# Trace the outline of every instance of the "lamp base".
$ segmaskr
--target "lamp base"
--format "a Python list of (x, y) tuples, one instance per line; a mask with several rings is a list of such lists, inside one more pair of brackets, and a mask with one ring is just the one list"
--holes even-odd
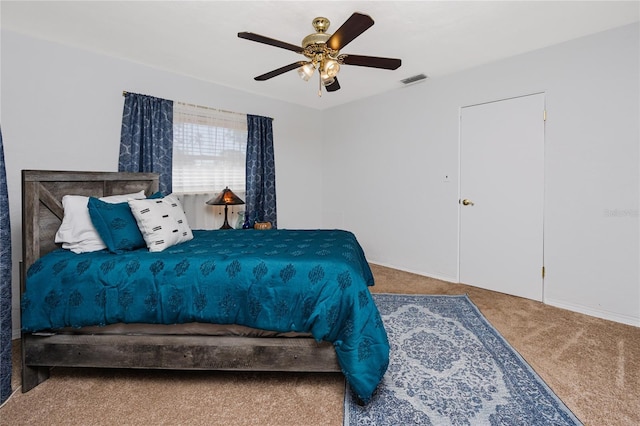
[(224, 222), (222, 226), (218, 229), (234, 229), (229, 225), (228, 220), (228, 207), (229, 206), (225, 205), (225, 213)]

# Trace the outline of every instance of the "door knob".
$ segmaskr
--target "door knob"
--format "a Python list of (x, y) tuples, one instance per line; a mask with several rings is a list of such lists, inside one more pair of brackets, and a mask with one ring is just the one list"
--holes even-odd
[(469, 205), (473, 206), (474, 204), (471, 200), (467, 199), (463, 199), (462, 202), (462, 204), (466, 206)]

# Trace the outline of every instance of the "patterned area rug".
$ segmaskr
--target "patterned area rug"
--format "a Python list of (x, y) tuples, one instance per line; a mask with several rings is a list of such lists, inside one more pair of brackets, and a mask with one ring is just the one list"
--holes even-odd
[(345, 426), (378, 425), (582, 425), (579, 421), (523, 359), (489, 323), (467, 296), (441, 296), (374, 294), (391, 344), (390, 364), (388, 370), (370, 403), (364, 407), (358, 406), (348, 388), (345, 399)]

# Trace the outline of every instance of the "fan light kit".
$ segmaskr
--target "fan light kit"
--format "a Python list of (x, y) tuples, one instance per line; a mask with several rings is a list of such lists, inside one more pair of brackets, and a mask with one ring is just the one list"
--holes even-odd
[(318, 97), (322, 95), (322, 86), (329, 92), (339, 91), (340, 87), (337, 78), (341, 65), (352, 65), (394, 70), (401, 66), (401, 59), (344, 54), (339, 51), (375, 23), (370, 16), (355, 12), (333, 35), (326, 32), (331, 22), (327, 18), (318, 17), (313, 20), (312, 24), (316, 32), (305, 37), (302, 41), (302, 45), (298, 46), (249, 32), (238, 32), (238, 37), (293, 51), (306, 57), (309, 61), (298, 61), (256, 77), (256, 81), (263, 81), (295, 69), (303, 80), (308, 81), (318, 69), (319, 81)]

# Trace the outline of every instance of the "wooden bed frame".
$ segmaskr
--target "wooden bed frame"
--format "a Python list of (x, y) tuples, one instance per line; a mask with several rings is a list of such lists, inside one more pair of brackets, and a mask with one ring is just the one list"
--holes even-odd
[[(47, 379), (51, 367), (85, 367), (154, 369), (325, 372), (341, 372), (333, 346), (327, 342), (316, 342), (312, 337), (255, 337), (155, 334), (142, 335), (124, 334), (68, 334), (22, 333), (22, 391), (26, 392)], [(52, 171), (22, 170), (22, 191), (23, 257), (20, 270), (21, 297), (26, 289), (26, 271), (38, 258), (59, 247), (54, 242), (54, 237), (63, 217), (62, 197), (69, 194), (101, 197), (136, 192), (143, 189), (148, 195), (158, 190), (158, 175), (149, 173)]]

